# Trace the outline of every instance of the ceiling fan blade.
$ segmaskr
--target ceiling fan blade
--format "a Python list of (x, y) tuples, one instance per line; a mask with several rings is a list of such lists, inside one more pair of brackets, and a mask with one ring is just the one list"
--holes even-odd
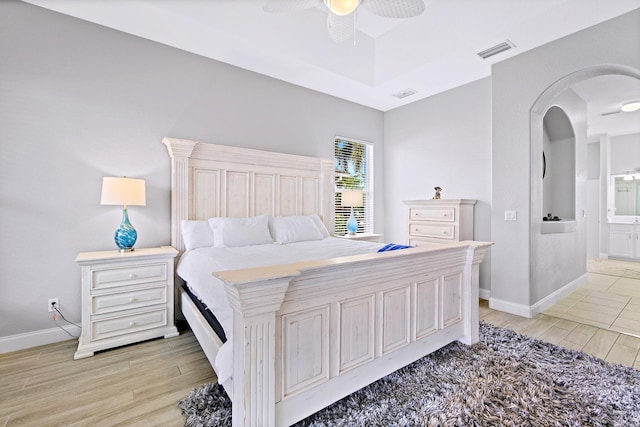
[(327, 20), (327, 30), (331, 39), (335, 42), (340, 43), (353, 38), (355, 29), (355, 21), (356, 13), (352, 13), (348, 15), (342, 16), (336, 15), (332, 13), (328, 13)]
[(273, 13), (283, 13), (294, 12), (309, 9), (323, 3), (322, 0), (268, 0), (263, 7), (263, 11)]
[(361, 5), (372, 13), (383, 17), (394, 18), (408, 18), (417, 16), (424, 12), (425, 8), (424, 0), (361, 0)]
[(601, 116), (606, 116), (613, 115), (621, 113), (620, 109), (619, 110), (609, 112), (601, 113)]

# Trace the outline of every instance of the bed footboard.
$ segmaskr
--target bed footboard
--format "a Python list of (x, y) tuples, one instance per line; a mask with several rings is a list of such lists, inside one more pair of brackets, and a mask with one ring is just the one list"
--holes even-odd
[(227, 294), (234, 311), (233, 354), (234, 360), (232, 401), (234, 426), (257, 426), (290, 425), (370, 383), (457, 339), (469, 345), (478, 341), (478, 268), (490, 243), (462, 242), (375, 254), (363, 255), (245, 270), (222, 272), (216, 275), (225, 282)]

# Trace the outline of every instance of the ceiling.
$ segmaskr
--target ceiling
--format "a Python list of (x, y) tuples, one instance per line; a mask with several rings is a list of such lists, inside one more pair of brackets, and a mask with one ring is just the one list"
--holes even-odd
[[(392, 109), (490, 75), (492, 64), (640, 7), (639, 0), (425, 0), (426, 11), (417, 17), (406, 19), (383, 18), (372, 14), (362, 7), (358, 8), (355, 40), (338, 44), (331, 41), (326, 30), (327, 10), (324, 5), (290, 13), (267, 13), (262, 10), (265, 0), (24, 0), (36, 5), (129, 33), (383, 111)], [(611, 122), (622, 122), (635, 115), (636, 131), (640, 133), (640, 112), (600, 116), (619, 107), (622, 102), (640, 98), (640, 85), (631, 78), (599, 78), (576, 85), (576, 92), (587, 101), (590, 114), (590, 134)], [(482, 59), (476, 54), (508, 39), (516, 47), (487, 59)], [(392, 95), (409, 89), (417, 92), (400, 100)]]

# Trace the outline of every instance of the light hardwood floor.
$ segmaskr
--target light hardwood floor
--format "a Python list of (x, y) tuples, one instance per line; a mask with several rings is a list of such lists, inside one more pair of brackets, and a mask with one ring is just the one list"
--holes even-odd
[(73, 357), (78, 341), (73, 340), (0, 355), (0, 426), (106, 426), (110, 425), (173, 426), (184, 425), (185, 419), (176, 405), (191, 389), (216, 380), (215, 374), (194, 337), (190, 331), (183, 331), (180, 336), (168, 339), (158, 339), (98, 353), (92, 357), (75, 361)]
[[(176, 405), (191, 389), (215, 380), (215, 375), (193, 335), (188, 329), (175, 338), (153, 340), (99, 353), (87, 359), (73, 360), (77, 341), (73, 340), (0, 355), (0, 426), (109, 426), (113, 425), (168, 426), (184, 426), (184, 418)], [(495, 325), (508, 328), (527, 335), (593, 354), (606, 360), (640, 369), (640, 339), (626, 335), (542, 314), (533, 319), (527, 319), (490, 309), (486, 301), (480, 301), (480, 318)]]

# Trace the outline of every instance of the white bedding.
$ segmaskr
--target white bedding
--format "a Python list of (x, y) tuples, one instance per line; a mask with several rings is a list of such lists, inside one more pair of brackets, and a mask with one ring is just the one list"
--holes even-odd
[(177, 267), (177, 274), (186, 281), (188, 287), (214, 314), (223, 328), (227, 341), (220, 350), (214, 363), (219, 383), (223, 383), (232, 376), (232, 360), (233, 312), (227, 300), (223, 283), (212, 274), (213, 272), (265, 266), (369, 253), (373, 253), (385, 245), (383, 244), (328, 237), (321, 240), (307, 241), (284, 244), (267, 244), (237, 247), (207, 247), (194, 249), (186, 252), (182, 255)]

